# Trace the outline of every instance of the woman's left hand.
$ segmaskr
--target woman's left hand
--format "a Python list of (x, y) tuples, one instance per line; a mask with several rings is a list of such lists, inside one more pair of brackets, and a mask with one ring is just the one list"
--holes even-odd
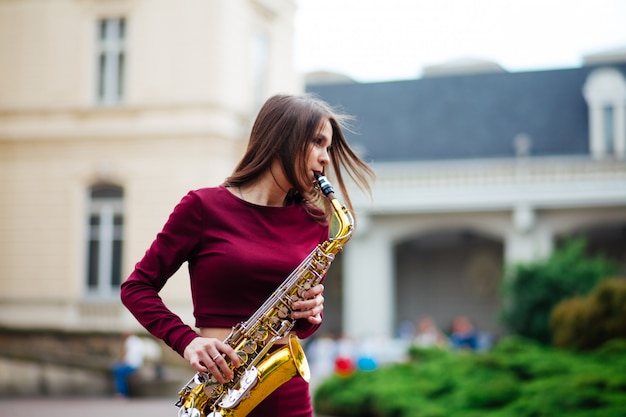
[(321, 283), (307, 290), (304, 294), (304, 298), (293, 303), (294, 312), (292, 314), (293, 319), (307, 319), (310, 323), (317, 324), (321, 324), (324, 299), (323, 294), (324, 287)]

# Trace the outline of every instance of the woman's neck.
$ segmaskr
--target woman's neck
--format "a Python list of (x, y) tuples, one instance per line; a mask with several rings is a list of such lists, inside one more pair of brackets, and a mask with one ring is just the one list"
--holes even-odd
[(283, 206), (289, 189), (291, 188), (279, 164), (275, 162), (271, 166), (267, 171), (260, 175), (258, 179), (253, 182), (243, 184), (237, 188), (237, 192), (242, 199), (251, 203), (264, 206)]

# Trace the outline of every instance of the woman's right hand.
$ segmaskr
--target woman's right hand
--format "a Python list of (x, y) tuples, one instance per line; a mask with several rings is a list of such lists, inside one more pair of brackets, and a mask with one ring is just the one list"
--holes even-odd
[(241, 365), (240, 360), (232, 347), (216, 338), (197, 337), (184, 349), (184, 357), (197, 372), (207, 372), (214, 376), (218, 383), (223, 384), (233, 379), (235, 375), (223, 355), (226, 354), (235, 369)]

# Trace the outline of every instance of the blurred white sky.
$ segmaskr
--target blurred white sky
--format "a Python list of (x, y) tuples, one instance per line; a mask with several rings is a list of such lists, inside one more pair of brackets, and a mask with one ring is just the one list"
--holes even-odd
[(296, 69), (300, 72), (323, 70), (340, 72), (362, 82), (408, 79), (420, 76), (423, 67), (463, 58), (476, 58), (494, 61), (509, 71), (521, 71), (580, 66), (584, 54), (626, 47), (626, 0), (297, 0), (295, 54)]

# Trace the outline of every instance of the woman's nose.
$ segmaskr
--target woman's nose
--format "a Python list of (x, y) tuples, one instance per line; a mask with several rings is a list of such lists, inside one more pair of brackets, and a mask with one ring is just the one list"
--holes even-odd
[(327, 150), (325, 148), (321, 153), (320, 159), (320, 163), (325, 166), (329, 164), (330, 158)]

